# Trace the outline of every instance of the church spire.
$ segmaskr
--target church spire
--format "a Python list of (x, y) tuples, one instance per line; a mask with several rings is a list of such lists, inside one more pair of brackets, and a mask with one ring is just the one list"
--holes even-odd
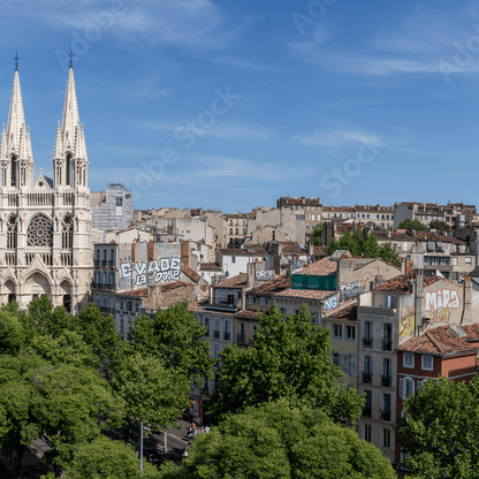
[(6, 159), (7, 155), (7, 140), (5, 127), (5, 123), (3, 123), (1, 140), (0, 147), (0, 159)]
[(61, 159), (62, 157), (62, 152), (63, 148), (62, 147), (61, 126), (60, 121), (58, 121), (57, 128), (57, 132), (55, 144), (54, 154), (53, 158), (56, 159)]
[(72, 155), (75, 155), (75, 139), (77, 127), (80, 127), (80, 120), (78, 108), (75, 84), (73, 69), (71, 66), (69, 71), (66, 94), (61, 127), (61, 135), (62, 143), (65, 148), (70, 147)]
[(21, 90), (18, 68), (15, 71), (9, 115), (8, 124), (6, 133), (10, 148), (13, 146), (17, 154), (19, 153), (21, 131), (22, 127), (25, 123), (23, 104)]

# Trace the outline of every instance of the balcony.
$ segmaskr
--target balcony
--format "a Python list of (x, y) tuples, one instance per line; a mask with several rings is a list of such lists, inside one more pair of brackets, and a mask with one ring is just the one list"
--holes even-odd
[(391, 411), (389, 410), (381, 410), (380, 415), (381, 413), (381, 420), (386, 421), (390, 421), (391, 419)]
[(108, 266), (110, 267), (114, 267), (115, 265), (115, 261), (113, 260), (109, 260), (108, 262)]
[(100, 265), (100, 261), (99, 259), (95, 259), (94, 262), (95, 267), (99, 267)]
[(364, 348), (368, 349), (372, 349), (373, 343), (373, 342), (372, 338), (363, 338), (363, 344)]
[(392, 341), (390, 340), (382, 340), (382, 350), (385, 351), (392, 351)]
[(219, 330), (213, 330), (213, 339), (220, 339), (221, 335)]
[(372, 408), (371, 406), (364, 406), (362, 410), (362, 416), (364, 417), (371, 418)]
[(385, 376), (381, 375), (381, 385), (384, 387), (391, 387), (391, 377), (389, 376)]
[(101, 311), (105, 313), (112, 314), (114, 313), (114, 309), (109, 307), (99, 306), (101, 307), (99, 307)]
[(370, 384), (372, 383), (372, 373), (362, 373), (363, 383)]
[(101, 263), (103, 267), (106, 267), (107, 265), (107, 260), (102, 260)]
[(224, 332), (224, 338), (223, 336), (224, 341), (231, 341), (231, 333), (229, 332)]
[(237, 342), (240, 343), (246, 344), (246, 335), (244, 334), (238, 334), (237, 337)]

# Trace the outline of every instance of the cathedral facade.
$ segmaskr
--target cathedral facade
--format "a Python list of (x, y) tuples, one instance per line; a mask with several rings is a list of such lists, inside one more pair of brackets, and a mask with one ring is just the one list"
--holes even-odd
[(42, 168), (35, 179), (30, 131), (25, 122), (19, 73), (16, 67), (7, 126), (3, 125), (0, 149), (0, 304), (15, 301), (25, 310), (32, 300), (45, 294), (55, 306), (65, 306), (70, 312), (79, 312), (90, 299), (90, 290), (93, 271), (93, 253), (91, 227), (90, 194), (88, 186), (88, 160), (83, 127), (80, 122), (73, 69), (70, 64), (62, 121), (58, 123), (53, 158), (53, 179), (45, 176)]

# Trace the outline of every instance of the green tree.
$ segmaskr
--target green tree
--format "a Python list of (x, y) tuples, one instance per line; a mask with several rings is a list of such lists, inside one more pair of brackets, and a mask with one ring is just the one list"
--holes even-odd
[(149, 316), (140, 317), (135, 320), (134, 327), (130, 338), (134, 348), (144, 355), (154, 355), (162, 359), (164, 365), (176, 371), (185, 373), (190, 380), (198, 384), (203, 385), (203, 378), (212, 378), (214, 361), (210, 356), (209, 344), (204, 338), (207, 329), (202, 327), (196, 316), (187, 310), (188, 304), (185, 300), (182, 304), (172, 305), (165, 311), (159, 310), (153, 321)]
[(330, 241), (330, 244), (327, 251), (328, 255), (332, 255), (335, 251), (341, 249), (339, 242), (334, 238)]
[(125, 401), (128, 422), (142, 422), (156, 426), (162, 426), (166, 427), (176, 424), (177, 418), (181, 416), (181, 411), (189, 405), (188, 395), (190, 388), (190, 380), (183, 371), (176, 371), (172, 368), (166, 367), (163, 360), (155, 356), (148, 357), (137, 353), (124, 358), (120, 369), (117, 373), (113, 382), (113, 386), (117, 394)]
[(259, 326), (255, 331), (255, 337), (252, 345), (248, 348), (228, 347), (221, 354), (221, 367), (218, 371), (219, 383), (208, 406), (217, 420), (229, 412), (236, 413), (247, 407), (276, 400), (285, 397), (298, 403), (302, 402), (324, 410), (333, 418), (338, 421), (348, 420), (355, 424), (360, 414), (363, 398), (358, 396), (355, 387), (347, 390), (345, 386), (340, 386), (338, 380), (344, 376), (339, 368), (333, 365), (331, 359), (333, 352), (330, 341), (330, 332), (326, 327), (319, 328), (315, 326), (313, 314), (303, 305), (299, 315), (289, 315), (285, 321), (282, 314), (274, 305), (270, 310), (259, 315)]
[(350, 251), (353, 256), (359, 256), (364, 250), (362, 233), (361, 232), (357, 227), (354, 231), (352, 236), (351, 249)]
[(310, 409), (293, 407), (286, 401), (280, 401), (249, 408), (242, 414), (230, 415), (223, 420), (217, 428), (212, 428), (210, 434), (197, 435), (189, 450), (189, 457), (183, 461), (181, 468), (169, 463), (161, 467), (161, 479), (203, 478), (210, 479), (233, 477), (237, 479), (313, 478), (324, 479), (348, 478), (361, 479), (392, 479), (396, 477), (394, 470), (378, 449), (368, 442), (360, 440), (356, 432), (333, 422), (324, 412)]
[(24, 347), (26, 339), (26, 332), (19, 316), (13, 312), (2, 309), (0, 312), (0, 354), (7, 354), (14, 355), (20, 351)]
[(430, 222), (428, 226), (428, 229), (435, 229), (440, 231), (444, 231), (448, 233), (450, 230), (450, 225), (443, 221), (436, 220), (431, 222)]
[(432, 479), (446, 478), (463, 479), (470, 479), (479, 478), (479, 473), (476, 466), (479, 462), (479, 378), (476, 374), (468, 385), (464, 381), (456, 383), (440, 376), (438, 385), (433, 381), (427, 381), (415, 398), (406, 399), (404, 407), (407, 420), (401, 418), (400, 442), (409, 455), (406, 464), (411, 471), (419, 477), (426, 477)]
[(339, 245), (341, 250), (347, 250), (351, 251), (353, 247), (353, 240), (351, 234), (347, 230), (340, 239), (339, 241)]
[(100, 365), (100, 360), (93, 352), (90, 346), (84, 342), (81, 335), (72, 331), (65, 330), (56, 338), (47, 335), (35, 336), (31, 342), (29, 348), (37, 354), (53, 364), (57, 364), (62, 363), (80, 367), (83, 366), (98, 369)]
[(380, 248), (377, 242), (377, 238), (373, 233), (369, 233), (366, 237), (363, 244), (363, 249), (364, 257), (367, 258), (376, 258), (380, 256)]
[(398, 265), (399, 259), (397, 252), (391, 247), (390, 243), (386, 243), (385, 245), (380, 248), (380, 256), (383, 260), (395, 265), (396, 266)]
[(119, 338), (116, 331), (114, 320), (112, 315), (105, 316), (99, 308), (90, 303), (77, 315), (77, 331), (82, 334), (84, 340), (101, 359), (105, 359), (110, 358), (114, 355), (119, 343)]
[[(73, 448), (70, 461), (66, 465), (66, 470), (62, 476), (66, 479), (110, 479), (114, 478), (129, 479), (140, 479), (140, 477), (148, 479), (159, 478), (159, 473), (157, 468), (145, 462), (144, 467), (143, 476), (140, 476), (139, 467), (139, 460), (130, 446), (119, 441), (114, 441), (104, 436), (99, 436), (89, 443), (79, 443)], [(55, 475), (51, 473), (46, 476), (41, 476), (45, 479), (54, 479)]]
[(319, 224), (315, 226), (312, 231), (312, 237), (313, 245), (316, 246), (321, 246), (321, 238), (322, 234), (323, 226), (322, 224)]
[(414, 229), (418, 231), (426, 231), (426, 226), (421, 223), (418, 219), (410, 220), (411, 219), (406, 219), (397, 227), (400, 229)]

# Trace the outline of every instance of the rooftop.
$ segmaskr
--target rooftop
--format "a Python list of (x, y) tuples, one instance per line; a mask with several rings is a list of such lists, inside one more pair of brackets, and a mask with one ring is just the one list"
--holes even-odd
[(310, 290), (294, 290), (289, 288), (276, 294), (275, 297), (279, 297), (281, 298), (285, 297), (305, 299), (320, 300), (325, 299), (337, 293), (334, 291)]
[(337, 273), (338, 263), (337, 261), (331, 261), (330, 257), (322, 258), (322, 259), (304, 267), (301, 271), (294, 274), (306, 275), (321, 276), (325, 276), (334, 275)]
[(263, 296), (276, 294), (281, 291), (290, 288), (291, 284), (290, 282), (290, 278), (284, 275), (276, 279), (271, 281), (267, 281), (255, 288), (251, 290), (246, 293), (248, 295), (259, 295)]
[[(393, 291), (397, 292), (408, 291), (409, 285), (415, 281), (416, 275), (401, 275), (389, 280), (385, 283), (376, 287), (373, 291)], [(423, 286), (426, 287), (439, 281), (444, 281), (444, 278), (435, 276), (428, 277), (424, 276), (423, 279)]]
[(330, 311), (325, 314), (325, 318), (330, 319), (353, 320), (357, 320), (357, 298), (352, 299), (352, 300), (341, 303), (334, 309)]
[(240, 274), (235, 276), (234, 276), (214, 285), (214, 288), (235, 288), (242, 289), (247, 286), (247, 274), (243, 273)]
[(202, 271), (222, 271), (222, 269), (220, 265), (216, 263), (200, 263), (199, 268)]

